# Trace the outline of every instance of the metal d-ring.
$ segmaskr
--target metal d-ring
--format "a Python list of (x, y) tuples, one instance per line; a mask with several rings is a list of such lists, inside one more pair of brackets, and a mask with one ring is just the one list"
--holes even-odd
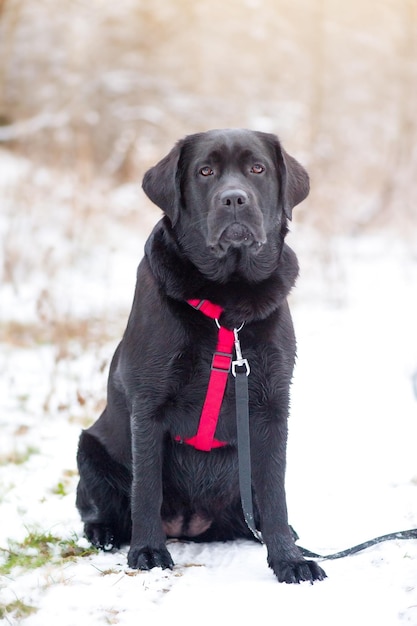
[[(235, 332), (237, 333), (241, 331), (243, 328), (245, 324), (245, 321), (243, 321), (239, 328), (235, 328), (234, 331)], [(221, 326), (218, 319), (216, 317), (214, 320), (219, 330), (221, 327)]]

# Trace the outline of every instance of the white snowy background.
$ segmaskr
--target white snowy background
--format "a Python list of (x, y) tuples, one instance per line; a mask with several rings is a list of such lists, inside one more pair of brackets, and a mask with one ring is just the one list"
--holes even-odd
[[(74, 501), (77, 481), (75, 457), (79, 431), (97, 418), (103, 406), (109, 362), (126, 323), (137, 269), (147, 235), (160, 215), (139, 190), (141, 175), (183, 134), (210, 127), (245, 126), (279, 133), (288, 151), (301, 160), (312, 174), (312, 196), (296, 210), (288, 241), (300, 258), (301, 274), (290, 300), (298, 341), (298, 357), (293, 386), (288, 453), (287, 492), (290, 518), (303, 546), (325, 554), (383, 534), (417, 526), (417, 243), (416, 10), (411, 0), (340, 4), (334, 0), (292, 3), (271, 0), (223, 3), (158, 1), (151, 5), (124, 0), (115, 7), (101, 3), (0, 1), (0, 270), (0, 569), (29, 533), (45, 533), (87, 547)], [(329, 578), (314, 585), (280, 586), (267, 566), (265, 548), (250, 542), (219, 544), (170, 543), (176, 565), (173, 571), (132, 572), (126, 565), (127, 550), (63, 559), (57, 554), (39, 568), (16, 567), (0, 575), (0, 623), (32, 626), (121, 624), (212, 621), (248, 624), (271, 621), (288, 625), (417, 625), (417, 540), (387, 542), (345, 559), (322, 563)], [(17, 601), (35, 610), (25, 616), (17, 607)]]

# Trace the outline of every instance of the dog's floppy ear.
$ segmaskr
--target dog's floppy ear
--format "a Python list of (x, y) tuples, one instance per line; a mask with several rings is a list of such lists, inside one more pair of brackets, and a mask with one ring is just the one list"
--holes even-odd
[(284, 211), (286, 217), (290, 220), (292, 219), (292, 208), (303, 201), (308, 195), (310, 187), (309, 182), (309, 177), (304, 167), (283, 149), (277, 137), (273, 136), (274, 140), (280, 178), (280, 203)]
[(163, 210), (166, 215), (170, 218), (172, 225), (176, 224), (179, 215), (181, 198), (180, 184), (178, 166), (182, 148), (183, 140), (180, 140), (174, 147), (163, 159), (145, 173), (142, 184), (142, 188), (151, 201)]
[(290, 220), (292, 219), (292, 208), (304, 200), (308, 196), (310, 188), (309, 176), (303, 166), (284, 150), (281, 148), (286, 170), (286, 184), (283, 190), (283, 198), (284, 202), (283, 206), (286, 217)]

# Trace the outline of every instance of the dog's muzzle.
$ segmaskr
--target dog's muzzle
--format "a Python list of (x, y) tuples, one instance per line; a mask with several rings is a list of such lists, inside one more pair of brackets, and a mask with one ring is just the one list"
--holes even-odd
[(208, 244), (221, 255), (226, 253), (231, 248), (248, 248), (251, 252), (256, 253), (266, 241), (266, 237), (262, 213), (253, 197), (242, 189), (235, 188), (225, 190), (215, 196), (208, 218)]

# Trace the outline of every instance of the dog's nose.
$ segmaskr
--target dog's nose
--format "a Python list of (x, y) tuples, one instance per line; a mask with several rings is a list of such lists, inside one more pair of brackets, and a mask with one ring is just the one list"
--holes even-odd
[(246, 192), (240, 189), (233, 189), (231, 190), (227, 190), (221, 193), (220, 197), (220, 201), (223, 206), (228, 206), (236, 209), (244, 205), (248, 202), (248, 196)]

